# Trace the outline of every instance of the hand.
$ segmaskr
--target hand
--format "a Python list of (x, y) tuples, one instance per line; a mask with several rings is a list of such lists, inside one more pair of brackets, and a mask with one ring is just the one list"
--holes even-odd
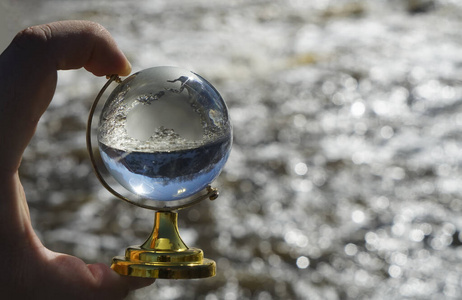
[(84, 21), (64, 21), (28, 28), (18, 34), (10, 46), (0, 55), (0, 253), (3, 260), (0, 272), (0, 295), (6, 299), (123, 299), (130, 290), (150, 285), (154, 280), (120, 276), (105, 265), (101, 264), (88, 265), (76, 257), (53, 252), (44, 247), (37, 237), (32, 227), (28, 207), (23, 189), (18, 176), (18, 170), (23, 153), (34, 133), (38, 121), (48, 106), (54, 94), (57, 80), (57, 70), (77, 69), (83, 67), (97, 76), (110, 74), (129, 75), (131, 66), (110, 35), (100, 24)]

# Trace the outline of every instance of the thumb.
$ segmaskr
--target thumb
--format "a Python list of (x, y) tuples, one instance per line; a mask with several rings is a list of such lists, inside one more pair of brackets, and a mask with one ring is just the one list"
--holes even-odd
[(111, 291), (118, 295), (126, 293), (129, 291), (145, 287), (150, 285), (154, 283), (155, 279), (147, 278), (140, 278), (120, 275), (104, 264), (100, 263), (88, 265), (90, 271), (94, 277), (98, 283), (99, 281), (100, 291), (107, 293), (107, 291)]

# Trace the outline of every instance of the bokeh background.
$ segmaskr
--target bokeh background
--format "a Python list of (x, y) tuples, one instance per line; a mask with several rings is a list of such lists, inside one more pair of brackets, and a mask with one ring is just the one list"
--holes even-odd
[[(180, 66), (199, 73), (215, 85), (227, 102), (233, 122), (235, 143), (228, 163), (215, 184), (222, 194), (215, 202), (207, 201), (180, 213), (180, 233), (188, 245), (203, 248), (207, 257), (217, 260), (218, 274), (212, 279), (184, 281), (158, 280), (153, 286), (130, 294), (130, 299), (459, 299), (462, 292), (462, 172), (462, 85), (462, 2), (455, 0), (329, 0), (309, 1), (301, 0), (217, 1), (195, 0), (81, 1), (59, 0), (3, 1), (0, 5), (2, 50), (18, 31), (30, 25), (65, 19), (86, 19), (101, 23), (110, 31), (131, 62), (135, 71), (158, 65)], [(114, 198), (100, 186), (92, 172), (85, 146), (85, 127), (89, 106), (106, 80), (80, 70), (60, 72), (56, 95), (24, 157), (21, 173), (36, 230), (44, 244), (53, 250), (76, 255), (88, 262), (110, 262), (112, 256), (122, 254), (126, 246), (143, 242), (152, 228), (153, 212), (134, 207)]]

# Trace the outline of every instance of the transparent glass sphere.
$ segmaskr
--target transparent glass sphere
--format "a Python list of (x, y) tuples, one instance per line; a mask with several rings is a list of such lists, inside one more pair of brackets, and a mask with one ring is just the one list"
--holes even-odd
[(143, 198), (159, 201), (168, 201), (177, 200), (192, 196), (206, 187), (219, 175), (230, 153), (232, 141), (232, 128), (225, 103), (215, 88), (202, 77), (192, 72), (174, 67), (155, 67), (135, 73), (120, 83), (110, 95), (103, 107), (98, 127), (98, 146), (103, 161), (110, 174), (126, 189)]

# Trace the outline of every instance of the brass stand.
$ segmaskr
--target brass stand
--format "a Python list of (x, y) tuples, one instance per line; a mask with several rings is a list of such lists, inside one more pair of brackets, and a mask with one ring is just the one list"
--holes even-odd
[(214, 276), (216, 272), (216, 263), (212, 260), (203, 257), (203, 250), (195, 248), (188, 248), (181, 238), (178, 231), (177, 220), (178, 213), (174, 212), (156, 212), (155, 217), (154, 227), (151, 235), (142, 246), (134, 246), (127, 248), (124, 257), (120, 256), (114, 257), (111, 268), (119, 274), (131, 276), (149, 278), (180, 279), (205, 278)]

